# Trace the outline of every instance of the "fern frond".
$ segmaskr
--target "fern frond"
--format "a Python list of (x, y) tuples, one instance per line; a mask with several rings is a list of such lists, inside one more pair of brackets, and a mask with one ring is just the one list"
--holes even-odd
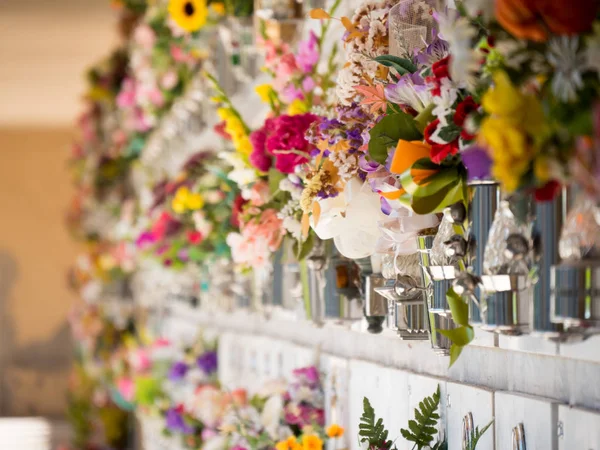
[(375, 412), (366, 396), (363, 400), (363, 413), (360, 419), (359, 429), (360, 443), (368, 442), (370, 448), (387, 449), (391, 449), (392, 442), (388, 438), (388, 432), (385, 427), (381, 418), (377, 419), (375, 416)]
[(426, 397), (419, 403), (419, 407), (415, 409), (415, 420), (409, 420), (408, 425), (408, 429), (401, 429), (401, 434), (407, 441), (416, 443), (414, 447), (420, 450), (425, 446), (429, 446), (437, 433), (437, 425), (440, 417), (437, 413), (440, 402), (440, 389), (438, 385), (436, 392), (430, 397)]
[(476, 450), (476, 445), (477, 447), (478, 442), (488, 429), (492, 426), (493, 422), (493, 420), (480, 430), (479, 427), (476, 427), (475, 430), (472, 430), (466, 450)]

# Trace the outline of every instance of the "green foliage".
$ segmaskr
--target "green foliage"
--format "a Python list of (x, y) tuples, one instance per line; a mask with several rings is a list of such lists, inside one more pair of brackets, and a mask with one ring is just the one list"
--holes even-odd
[(476, 447), (480, 439), (491, 426), (493, 424), (493, 420), (480, 430), (478, 426), (474, 429), (476, 430), (472, 430), (468, 439), (467, 445), (465, 450), (476, 450)]
[(392, 68), (397, 71), (399, 75), (403, 75), (407, 73), (415, 73), (418, 68), (411, 60), (391, 55), (382, 55), (372, 59), (385, 66)]
[(374, 410), (366, 396), (363, 400), (363, 413), (360, 419), (359, 430), (360, 442), (362, 443), (367, 442), (369, 448), (386, 449), (391, 449), (392, 442), (386, 438), (388, 438), (388, 433), (383, 424), (382, 418), (376, 419)]
[(417, 126), (413, 117), (403, 112), (387, 115), (372, 128), (370, 132), (369, 153), (370, 157), (381, 164), (385, 164), (390, 148), (395, 148), (399, 140), (413, 141), (422, 139), (422, 135)]
[(447, 330), (440, 329), (438, 332), (449, 339), (452, 343), (450, 350), (450, 367), (456, 362), (462, 351), (474, 338), (474, 329), (469, 325), (468, 318), (468, 305), (451, 287), (447, 292), (447, 301), (451, 311), (453, 321), (458, 327)]
[[(401, 429), (401, 434), (406, 440), (415, 444), (413, 448), (420, 450), (424, 447), (430, 445), (438, 431), (436, 427), (440, 418), (437, 412), (440, 402), (440, 390), (439, 385), (436, 391), (431, 397), (426, 397), (419, 403), (419, 407), (415, 409), (415, 420), (409, 420), (408, 429)], [(441, 448), (438, 443), (435, 448)]]

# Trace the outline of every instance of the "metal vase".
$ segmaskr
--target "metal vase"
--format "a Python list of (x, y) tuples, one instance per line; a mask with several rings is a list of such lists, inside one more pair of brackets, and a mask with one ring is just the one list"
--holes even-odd
[(558, 243), (563, 222), (566, 215), (566, 203), (563, 195), (559, 195), (554, 200), (546, 202), (540, 202), (536, 204), (536, 217), (535, 228), (538, 239), (538, 250), (539, 254), (538, 269), (539, 277), (534, 289), (534, 295), (530, 307), (530, 333), (551, 340), (560, 340), (563, 335), (563, 325), (551, 322), (551, 283), (552, 267), (559, 262)]
[(552, 322), (564, 325), (565, 329), (570, 330), (575, 328), (588, 335), (600, 332), (600, 261), (589, 261), (585, 260), (571, 263), (563, 263), (552, 268), (551, 277), (551, 318)]
[(370, 274), (365, 277), (364, 296), (364, 315), (368, 324), (368, 330), (370, 333), (377, 334), (383, 332), (383, 326), (388, 316), (388, 300), (377, 292), (377, 288), (382, 287), (385, 283), (386, 279), (380, 274)]
[(316, 324), (321, 325), (328, 321), (339, 323), (346, 323), (361, 320), (363, 316), (363, 306), (358, 287), (358, 268), (353, 261), (340, 255), (333, 247), (330, 242), (325, 243), (321, 241), (316, 245), (312, 254), (308, 257), (307, 264), (308, 272), (309, 312), (310, 317)]
[(418, 304), (404, 304), (400, 302), (390, 302), (390, 327), (396, 331), (402, 340), (429, 340), (429, 320), (424, 303)]
[[(478, 181), (469, 184), (473, 192), (473, 196), (470, 207), (470, 234), (476, 244), (472, 259), (469, 264), (472, 268), (474, 276), (483, 276), (483, 264), (485, 248), (488, 240), (489, 231), (494, 219), (495, 213), (499, 202), (500, 192), (498, 186), (495, 182), (485, 181)], [(472, 324), (480, 324), (481, 320), (479, 308), (473, 301), (469, 301), (469, 322)], [(481, 299), (481, 292), (478, 285), (475, 290), (475, 295), (477, 299)]]
[(533, 294), (533, 289), (526, 275), (483, 275), (482, 280), (483, 287), (486, 294), (480, 299), (481, 311), (481, 329), (507, 335), (521, 335), (527, 333), (529, 329), (529, 317)]
[(424, 306), (429, 323), (430, 337), (432, 347), (437, 354), (448, 355), (452, 344), (449, 339), (440, 334), (438, 330), (443, 329), (451, 329), (456, 327), (451, 318), (446, 298), (446, 292), (452, 284), (447, 282), (454, 277), (454, 272), (451, 279), (446, 274), (445, 266), (431, 266), (431, 251), (433, 244), (434, 236), (418, 236), (417, 240), (425, 289), (424, 294)]

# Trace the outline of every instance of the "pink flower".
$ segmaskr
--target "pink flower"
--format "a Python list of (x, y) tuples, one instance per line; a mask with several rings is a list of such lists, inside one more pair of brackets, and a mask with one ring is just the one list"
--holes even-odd
[(166, 90), (170, 90), (174, 88), (178, 83), (179, 82), (179, 78), (177, 73), (175, 70), (171, 70), (162, 75), (160, 83), (162, 88)]
[(320, 56), (318, 50), (318, 39), (315, 33), (311, 31), (308, 39), (300, 42), (298, 48), (298, 54), (296, 58), (297, 65), (306, 73), (310, 73), (318, 62)]
[(316, 84), (312, 77), (309, 76), (304, 79), (302, 83), (302, 88), (305, 92), (309, 92), (313, 90), (316, 86)]
[(304, 94), (302, 90), (292, 84), (288, 84), (280, 90), (280, 94), (284, 102), (289, 103), (295, 100), (304, 100)]
[(291, 53), (286, 53), (280, 57), (277, 74), (286, 77), (291, 77), (299, 68), (297, 64), (295, 56)]
[(177, 232), (181, 228), (181, 223), (175, 219), (167, 212), (163, 212), (156, 221), (151, 228), (151, 232), (155, 240), (161, 240), (168, 236)]
[(160, 108), (164, 105), (165, 101), (164, 95), (163, 94), (161, 90), (156, 87), (152, 87), (154, 88), (149, 89), (145, 92), (145, 96), (149, 99), (152, 104), (157, 107)]
[(117, 380), (116, 385), (117, 390), (124, 400), (130, 402), (133, 400), (135, 393), (135, 386), (133, 380), (130, 378), (124, 377)]
[(271, 157), (266, 152), (266, 142), (268, 130), (268, 126), (267, 124), (271, 122), (271, 119), (267, 119), (263, 128), (252, 132), (249, 137), (251, 143), (253, 148), (252, 152), (249, 157), (249, 160), (252, 166), (262, 172), (267, 172), (272, 165)]
[(267, 181), (260, 180), (254, 184), (249, 192), (248, 199), (251, 205), (256, 206), (261, 206), (265, 204), (269, 200), (270, 194), (270, 190)]
[(145, 372), (151, 368), (151, 362), (149, 357), (145, 349), (141, 349), (136, 351), (132, 354), (130, 359), (130, 363), (134, 371), (139, 372)]
[(142, 25), (137, 26), (134, 33), (134, 38), (135, 42), (143, 48), (147, 50), (151, 50), (156, 42), (156, 35), (153, 29), (149, 25), (145, 24), (140, 24)]
[(267, 136), (266, 143), (266, 148), (268, 152), (275, 157), (275, 168), (281, 172), (289, 174), (294, 172), (295, 167), (308, 161), (309, 154), (313, 147), (305, 138), (305, 134), (311, 125), (318, 117), (309, 113), (291, 116), (287, 115), (280, 116), (273, 120), (273, 128), (271, 133)]
[(132, 107), (135, 103), (136, 97), (136, 88), (134, 80), (130, 78), (126, 78), (121, 85), (121, 89), (116, 99), (117, 104), (119, 108), (128, 108)]
[(183, 63), (190, 64), (194, 63), (194, 59), (191, 55), (187, 53), (180, 47), (172, 44), (170, 48), (171, 57), (178, 63)]

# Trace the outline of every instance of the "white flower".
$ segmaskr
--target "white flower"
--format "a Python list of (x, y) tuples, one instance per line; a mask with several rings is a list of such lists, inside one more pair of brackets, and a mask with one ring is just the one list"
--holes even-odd
[(385, 88), (385, 94), (388, 101), (396, 104), (409, 106), (416, 111), (419, 112), (423, 111), (432, 101), (432, 96), (430, 91), (425, 84), (415, 84), (412, 77), (415, 75), (407, 75), (402, 76), (396, 84), (388, 84)]
[(204, 211), (195, 211), (192, 216), (196, 230), (202, 234), (203, 238), (207, 238), (213, 230), (213, 224), (207, 220)]
[(476, 16), (481, 15), (486, 22), (492, 19), (494, 15), (494, 6), (495, 2), (488, 0), (463, 0), (463, 4), (467, 12), (471, 16)]
[(267, 400), (264, 406), (261, 416), (261, 423), (264, 428), (271, 438), (276, 439), (278, 438), (278, 430), (280, 422), (280, 419), (283, 413), (283, 398), (279, 395), (274, 395)]
[(473, 87), (477, 81), (475, 74), (479, 68), (479, 59), (478, 52), (474, 50), (473, 40), (477, 35), (477, 30), (474, 28), (466, 17), (460, 17), (455, 10), (448, 10), (447, 14), (438, 13), (437, 17), (439, 25), (440, 37), (448, 42), (450, 49), (451, 58), (449, 70), (453, 80), (460, 85), (464, 85), (467, 87)]
[(551, 85), (553, 93), (558, 99), (565, 102), (574, 101), (577, 97), (577, 91), (583, 87), (583, 82), (581, 72), (581, 67), (585, 64), (584, 57), (578, 52), (579, 44), (579, 40), (577, 36), (572, 37), (566, 36), (559, 36), (551, 39), (547, 56), (548, 61), (554, 70)]
[[(453, 112), (453, 106), (459, 96), (456, 88), (448, 78), (443, 78), (440, 88), (440, 95), (432, 97), (433, 103), (437, 106), (432, 110), (432, 114), (440, 120), (439, 130), (442, 126), (448, 125), (447, 116)], [(445, 143), (444, 141), (439, 143)]]
[(287, 232), (296, 240), (300, 241), (302, 236), (302, 227), (301, 222), (293, 217), (287, 217), (283, 218), (283, 221), (282, 225)]

